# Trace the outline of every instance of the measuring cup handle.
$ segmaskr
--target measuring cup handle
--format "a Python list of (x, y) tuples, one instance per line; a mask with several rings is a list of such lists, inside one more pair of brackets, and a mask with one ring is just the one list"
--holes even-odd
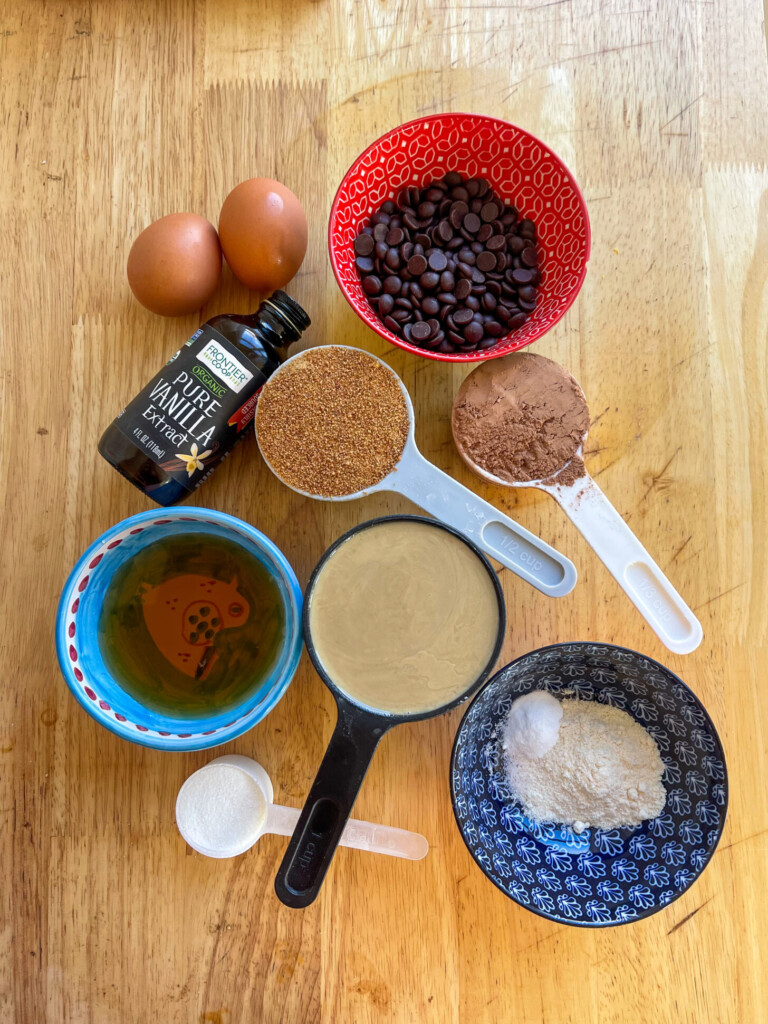
[(302, 909), (312, 903), (317, 896), (346, 824), (376, 747), (389, 726), (381, 717), (345, 703), (337, 702), (338, 717), (336, 726), (275, 879), (275, 892), (284, 905)]
[[(365, 821), (348, 818), (338, 845), (364, 851), (412, 860), (421, 860), (428, 854), (429, 844), (425, 837), (417, 833), (391, 826), (381, 825)], [(264, 833), (286, 836), (292, 835), (300, 818), (300, 809), (280, 805), (270, 804), (264, 829)]]
[(678, 592), (595, 482), (588, 475), (567, 488), (553, 488), (551, 492), (644, 617), (665, 645), (675, 653), (686, 654), (696, 649), (702, 640), (703, 631), (700, 623)]
[(573, 562), (424, 458), (414, 446), (409, 446), (391, 478), (391, 488), (407, 497), (429, 513), (465, 535), (487, 554), (547, 595), (555, 597), (564, 596), (575, 587), (577, 573)]

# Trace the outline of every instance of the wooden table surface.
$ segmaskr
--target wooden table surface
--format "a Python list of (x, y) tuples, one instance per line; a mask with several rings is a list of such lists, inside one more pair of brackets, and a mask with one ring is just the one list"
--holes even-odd
[[(768, 439), (768, 77), (760, 0), (521, 0), (517, 3), (404, 0), (195, 0), (43, 2), (9, 0), (0, 14), (0, 267), (2, 314), (2, 636), (0, 1005), (4, 1022), (239, 1024), (243, 1022), (472, 1022), (762, 1022), (768, 1014), (768, 913), (765, 670), (768, 640), (767, 451)], [(176, 210), (194, 210), (215, 221), (228, 189), (253, 174), (278, 177), (298, 193), (310, 217), (310, 251), (290, 290), (313, 315), (305, 343), (346, 342), (384, 356), (410, 387), (418, 415), (418, 441), (430, 458), (574, 558), (581, 580), (571, 596), (555, 602), (502, 572), (510, 624), (501, 662), (546, 643), (571, 639), (617, 641), (661, 660), (689, 682), (707, 706), (726, 745), (732, 796), (726, 833), (706, 873), (680, 901), (648, 920), (620, 929), (589, 931), (548, 923), (505, 898), (477, 869), (454, 826), (448, 791), (448, 757), (461, 712), (393, 731), (383, 741), (356, 805), (356, 815), (422, 831), (432, 844), (427, 860), (415, 864), (340, 850), (317, 903), (301, 913), (280, 906), (271, 885), (287, 841), (269, 836), (239, 859), (218, 862), (190, 853), (174, 828), (177, 788), (211, 753), (167, 754), (126, 744), (97, 725), (73, 701), (57, 669), (52, 633), (58, 596), (69, 569), (85, 547), (112, 523), (150, 506), (95, 453), (100, 431), (200, 322), (216, 312), (252, 310), (258, 302), (227, 274), (202, 316), (165, 321), (133, 301), (124, 274), (129, 243), (150, 220)], [(333, 282), (325, 247), (326, 219), (334, 190), (353, 157), (382, 131), (415, 116), (449, 108), (504, 116), (542, 137), (566, 160), (586, 194), (594, 234), (590, 271), (576, 306), (534, 350), (563, 362), (582, 383), (594, 411), (587, 466), (699, 615), (706, 634), (700, 650), (684, 659), (667, 653), (549, 497), (532, 491), (512, 493), (469, 478), (449, 440), (449, 404), (465, 372), (390, 349), (357, 321)], [(251, 437), (199, 493), (200, 502), (254, 522), (284, 550), (303, 582), (327, 545), (357, 521), (410, 506), (392, 495), (333, 507), (300, 499), (269, 476)], [(289, 692), (267, 721), (223, 749), (256, 756), (270, 771), (279, 801), (300, 806), (334, 724), (332, 700), (304, 658)]]

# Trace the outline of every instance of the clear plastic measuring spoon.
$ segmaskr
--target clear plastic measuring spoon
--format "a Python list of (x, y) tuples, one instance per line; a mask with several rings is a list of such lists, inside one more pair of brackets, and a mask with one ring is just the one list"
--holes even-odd
[[(401, 379), (386, 363), (369, 353), (350, 346), (327, 346), (350, 349), (376, 360), (394, 377), (401, 389), (407, 406), (409, 421), (408, 437), (399, 461), (393, 470), (378, 483), (369, 489), (337, 497), (329, 497), (308, 493), (287, 483), (274, 468), (262, 449), (262, 455), (275, 476), (297, 493), (320, 500), (337, 501), (353, 500), (380, 491), (396, 492), (406, 497), (440, 521), (464, 534), (487, 554), (547, 595), (555, 597), (564, 596), (574, 588), (577, 578), (576, 568), (570, 560), (431, 463), (420, 452), (415, 443), (415, 418), (410, 396)], [(301, 359), (306, 353), (302, 352), (289, 358), (264, 386), (264, 393), (290, 364)]]
[[(576, 459), (581, 460), (588, 430), (584, 433), (581, 443), (573, 457), (548, 480), (509, 481), (493, 475), (474, 462), (458, 438), (453, 415), (452, 419), (454, 442), (465, 463), (479, 476), (495, 484), (508, 487), (537, 488), (551, 495), (561, 506), (664, 644), (675, 653), (686, 654), (696, 649), (702, 640), (703, 630), (698, 620), (669, 580), (586, 470), (571, 483), (567, 482), (566, 471)], [(582, 390), (574, 380), (586, 408), (587, 402)], [(460, 390), (454, 402), (454, 413), (460, 394)], [(557, 482), (564, 477), (566, 482)]]
[[(265, 834), (291, 836), (301, 815), (301, 809), (273, 804), (273, 787), (267, 771), (257, 761), (242, 755), (226, 755), (215, 759), (191, 775), (180, 788), (176, 803), (176, 821), (181, 835), (190, 846), (198, 852), (212, 858), (234, 857), (247, 851)], [(402, 829), (349, 819), (340, 840), (341, 846), (412, 860), (420, 860), (426, 856), (429, 846), (425, 836)], [(248, 781), (240, 777), (236, 773), (244, 773)]]

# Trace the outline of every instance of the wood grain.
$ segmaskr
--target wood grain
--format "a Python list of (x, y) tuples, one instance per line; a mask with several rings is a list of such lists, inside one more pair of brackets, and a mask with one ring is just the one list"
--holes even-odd
[[(136, 2), (14, 0), (0, 12), (0, 335), (3, 651), (0, 730), (0, 1006), (5, 1020), (26, 1024), (369, 1022), (713, 1022), (760, 1024), (768, 1007), (768, 809), (764, 667), (768, 649), (767, 471), (768, 419), (768, 75), (761, 0), (524, 0), (511, 6), (477, 0), (216, 0)], [(155, 318), (132, 301), (123, 272), (130, 241), (150, 219), (188, 209), (214, 220), (229, 188), (254, 174), (277, 176), (298, 193), (310, 214), (310, 252), (291, 289), (314, 317), (305, 343), (348, 342), (380, 354), (406, 379), (418, 413), (417, 437), (427, 456), (571, 556), (582, 574), (575, 593), (554, 603), (503, 572), (510, 624), (503, 661), (547, 642), (591, 638), (620, 642), (661, 659), (693, 686), (710, 710), (726, 746), (733, 794), (725, 838), (703, 877), (683, 899), (644, 923), (597, 933), (550, 924), (511, 903), (477, 870), (454, 827), (448, 792), (448, 758), (461, 713), (396, 730), (385, 738), (362, 790), (355, 814), (422, 831), (433, 847), (424, 863), (410, 864), (340, 850), (319, 902), (301, 914), (281, 907), (271, 887), (286, 841), (268, 836), (248, 855), (227, 863), (190, 854), (175, 829), (172, 806), (180, 783), (211, 754), (167, 755), (122, 743), (81, 713), (59, 676), (52, 646), (57, 595), (75, 558), (103, 529), (148, 505), (95, 455), (100, 431), (200, 320)], [(508, 492), (471, 479), (451, 445), (448, 412), (464, 372), (390, 350), (359, 323), (334, 285), (325, 251), (326, 217), (335, 188), (350, 161), (380, 132), (416, 115), (446, 109), (480, 111), (512, 119), (547, 140), (571, 167), (587, 197), (594, 237), (590, 271), (577, 305), (535, 349), (566, 364), (583, 384), (593, 410), (588, 467), (703, 620), (705, 643), (688, 659), (666, 653), (551, 500), (536, 492)], [(280, 488), (247, 441), (200, 493), (200, 501), (252, 521), (280, 544), (303, 582), (331, 540), (362, 518), (409, 507), (392, 495), (326, 508)], [(270, 771), (279, 801), (301, 804), (334, 723), (333, 702), (304, 659), (288, 695), (266, 721), (226, 749), (256, 756)], [(256, 301), (228, 275), (202, 316), (254, 308)]]

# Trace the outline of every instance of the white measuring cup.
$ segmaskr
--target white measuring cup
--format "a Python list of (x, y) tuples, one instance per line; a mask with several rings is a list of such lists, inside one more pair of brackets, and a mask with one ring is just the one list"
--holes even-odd
[[(334, 345), (329, 347), (350, 349), (376, 360), (394, 377), (401, 389), (407, 406), (409, 421), (408, 437), (400, 459), (394, 469), (378, 483), (370, 488), (347, 495), (330, 497), (308, 493), (287, 483), (274, 468), (261, 450), (266, 463), (278, 479), (297, 493), (319, 500), (336, 501), (354, 500), (376, 492), (393, 492), (403, 495), (428, 513), (466, 536), (488, 555), (544, 593), (553, 597), (565, 596), (574, 588), (577, 578), (576, 568), (570, 560), (431, 463), (421, 454), (415, 443), (415, 418), (410, 396), (401, 379), (384, 361), (363, 350), (348, 346)], [(307, 353), (301, 352), (290, 358), (272, 375), (264, 386), (265, 392), (290, 363), (301, 359)]]
[[(508, 481), (491, 474), (475, 463), (460, 443), (454, 430), (454, 442), (465, 463), (479, 476), (495, 484), (508, 487), (537, 488), (551, 495), (561, 506), (664, 644), (675, 653), (685, 654), (697, 649), (703, 637), (703, 630), (698, 620), (666, 576), (592, 478), (585, 472), (570, 485), (558, 483), (557, 479), (572, 464), (572, 458), (549, 480)], [(582, 459), (586, 430), (574, 458)], [(587, 406), (586, 397), (574, 379)]]
[[(233, 754), (219, 757), (192, 774), (181, 787), (176, 802), (176, 822), (182, 837), (195, 851), (212, 858), (225, 858), (237, 856), (247, 851), (265, 834), (292, 836), (302, 810), (275, 804), (273, 787), (268, 773), (258, 762), (246, 756)], [(214, 844), (201, 841), (199, 817), (202, 809), (194, 794), (195, 784), (202, 774), (217, 771), (217, 767), (240, 770), (255, 782), (263, 799), (263, 805), (252, 808), (248, 821), (239, 834)], [(412, 860), (420, 860), (426, 856), (429, 846), (425, 836), (402, 829), (349, 819), (342, 835), (340, 845), (360, 850)]]

